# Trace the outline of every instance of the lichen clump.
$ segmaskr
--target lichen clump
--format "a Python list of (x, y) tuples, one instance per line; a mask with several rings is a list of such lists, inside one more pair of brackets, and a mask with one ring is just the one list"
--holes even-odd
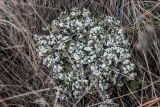
[[(34, 39), (37, 46), (36, 50), (38, 54), (40, 59), (43, 63), (45, 65), (50, 68), (57, 86), (66, 92), (70, 98), (71, 97), (78, 98), (82, 93), (91, 87), (90, 91), (91, 90), (95, 89), (94, 91), (100, 92), (104, 97), (108, 95), (108, 90), (112, 89), (112, 87), (121, 87), (123, 84), (122, 79), (126, 80), (130, 80), (134, 79), (135, 75), (133, 71), (135, 67), (134, 63), (131, 62), (131, 57), (128, 50), (130, 44), (126, 37), (124, 36), (123, 31), (120, 27), (120, 22), (116, 19), (109, 16), (105, 16), (93, 17), (90, 12), (86, 9), (80, 10), (75, 8), (68, 12), (62, 12), (58, 18), (52, 22), (49, 26), (51, 29), (50, 35), (35, 35)], [(94, 92), (89, 91), (91, 95)], [(93, 86), (93, 81), (95, 83)]]

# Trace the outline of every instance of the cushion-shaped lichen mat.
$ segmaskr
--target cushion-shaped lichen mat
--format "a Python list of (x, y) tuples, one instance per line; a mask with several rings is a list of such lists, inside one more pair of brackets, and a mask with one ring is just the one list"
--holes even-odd
[(123, 85), (122, 80), (123, 79), (127, 81), (134, 79), (135, 75), (134, 70), (135, 66), (131, 59), (128, 48), (129, 48), (130, 44), (128, 40), (125, 36), (118, 20), (112, 17), (108, 16), (100, 16), (96, 18), (92, 16), (90, 11), (86, 9), (80, 10), (75, 8), (68, 12), (62, 12), (58, 18), (53, 20), (49, 27), (51, 28), (50, 35), (35, 35), (34, 40), (37, 46), (36, 48), (39, 58), (43, 63), (45, 65), (50, 68), (57, 86), (64, 91), (68, 93), (68, 95), (62, 94), (60, 98), (62, 100), (66, 100), (70, 97), (74, 97), (76, 99), (83, 93), (87, 90), (89, 91), (87, 92), (94, 95), (94, 92), (101, 93), (103, 98), (107, 98), (109, 91), (114, 87), (120, 87)]

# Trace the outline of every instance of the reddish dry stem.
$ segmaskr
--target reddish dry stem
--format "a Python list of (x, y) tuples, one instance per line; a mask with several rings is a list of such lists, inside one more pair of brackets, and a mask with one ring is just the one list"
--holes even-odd
[(157, 99), (154, 99), (143, 104), (138, 106), (139, 107), (144, 107), (148, 105), (152, 104), (152, 105), (158, 102), (160, 102), (160, 98), (155, 98)]

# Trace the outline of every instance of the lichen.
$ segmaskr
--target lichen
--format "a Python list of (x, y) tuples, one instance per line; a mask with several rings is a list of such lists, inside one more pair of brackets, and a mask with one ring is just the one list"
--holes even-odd
[[(102, 93), (102, 97), (107, 98), (109, 90), (110, 90), (114, 87), (122, 87), (123, 85), (122, 79), (127, 80), (131, 80), (135, 78), (136, 73), (133, 72), (135, 67), (134, 63), (131, 60), (131, 56), (128, 49), (130, 45), (129, 40), (124, 36), (123, 30), (120, 26), (120, 22), (115, 18), (108, 16), (100, 16), (95, 18), (91, 14), (91, 12), (86, 9), (80, 10), (76, 8), (73, 8), (70, 13), (62, 12), (58, 18), (58, 19), (52, 21), (50, 25), (51, 30), (50, 35), (35, 35), (34, 39), (37, 46), (36, 50), (41, 61), (45, 65), (50, 68), (57, 86), (69, 94), (67, 95), (62, 95), (60, 99), (62, 100), (67, 98), (72, 97), (76, 99), (86, 91), (92, 85), (93, 81), (96, 81), (94, 85), (98, 90), (93, 90)], [(89, 91), (90, 94), (93, 94), (93, 91)]]

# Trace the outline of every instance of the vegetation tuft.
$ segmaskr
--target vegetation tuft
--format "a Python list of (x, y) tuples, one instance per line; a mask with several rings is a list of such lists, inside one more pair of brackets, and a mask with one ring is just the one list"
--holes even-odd
[[(108, 101), (98, 97), (94, 97), (99, 95), (95, 92), (95, 96), (90, 95), (85, 92), (75, 100), (71, 98), (71, 99), (64, 104), (59, 102), (59, 96), (61, 92), (66, 93), (56, 86), (55, 80), (53, 78), (54, 75), (50, 72), (50, 69), (38, 60), (39, 56), (37, 54), (36, 50), (36, 46), (33, 39), (35, 34), (45, 35), (49, 35), (52, 29), (48, 27), (48, 23), (52, 23), (53, 19), (57, 19), (61, 12), (70, 12), (72, 8), (77, 7), (75, 8), (81, 9), (85, 8), (89, 10), (95, 18), (102, 15), (114, 17), (120, 21), (121, 28), (125, 31), (125, 35), (128, 36), (131, 45), (130, 45), (128, 49), (130, 53), (132, 60), (136, 66), (134, 71), (137, 73), (135, 80), (129, 81), (122, 80), (124, 84), (122, 88), (115, 88), (113, 92), (109, 98), (118, 105), (115, 106), (124, 107), (135, 107), (156, 106), (160, 106), (160, 88), (159, 84), (160, 80), (160, 30), (160, 6), (159, 8), (160, 0), (1, 0), (0, 3), (0, 107), (70, 107), (105, 107), (105, 103)], [(42, 28), (44, 27), (48, 29), (44, 31)], [(95, 87), (91, 88), (94, 90)]]

